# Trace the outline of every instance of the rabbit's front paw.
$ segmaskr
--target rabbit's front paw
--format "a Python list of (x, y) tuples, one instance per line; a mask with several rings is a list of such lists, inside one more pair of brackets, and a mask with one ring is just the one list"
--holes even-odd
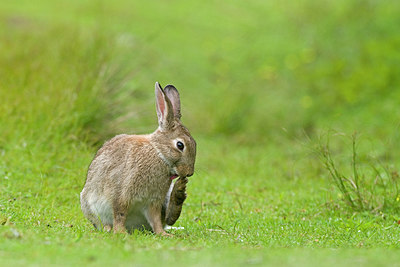
[(185, 178), (179, 178), (175, 184), (174, 186), (175, 196), (175, 203), (178, 205), (182, 204), (185, 200), (187, 196), (186, 191), (186, 186), (188, 182), (188, 180), (185, 176)]

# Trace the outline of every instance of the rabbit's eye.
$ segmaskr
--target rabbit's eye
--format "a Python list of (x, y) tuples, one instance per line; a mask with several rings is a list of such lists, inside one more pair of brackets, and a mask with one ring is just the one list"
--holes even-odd
[(184, 144), (180, 141), (179, 140), (176, 144), (177, 148), (182, 151), (183, 151), (184, 147)]

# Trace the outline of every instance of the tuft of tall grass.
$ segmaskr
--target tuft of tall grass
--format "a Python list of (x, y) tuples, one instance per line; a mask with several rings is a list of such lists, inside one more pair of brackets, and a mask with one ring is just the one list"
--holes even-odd
[(325, 168), (329, 173), (332, 182), (339, 191), (343, 201), (351, 210), (358, 211), (369, 211), (375, 213), (393, 211), (400, 211), (400, 177), (398, 171), (391, 167), (381, 164), (376, 160), (370, 157), (360, 157), (357, 151), (357, 135), (355, 132), (351, 138), (351, 151), (350, 168), (347, 168), (334, 161), (328, 138), (325, 144), (320, 144), (319, 150), (321, 158)]
[(0, 143), (9, 143), (11, 139), (15, 139), (16, 131), (23, 138), (45, 143), (55, 138), (67, 140), (72, 139), (87, 140), (92, 143), (102, 139), (110, 130), (109, 121), (119, 113), (120, 109), (115, 96), (123, 84), (124, 74), (115, 61), (116, 49), (113, 40), (113, 36), (107, 36), (99, 31), (88, 32), (71, 27), (48, 27), (40, 23), (28, 21), (24, 24), (16, 24), (12, 21), (4, 26), (6, 29), (0, 49), (0, 63), (6, 67), (0, 69), (0, 96), (4, 101), (0, 107), (0, 116), (2, 137)]

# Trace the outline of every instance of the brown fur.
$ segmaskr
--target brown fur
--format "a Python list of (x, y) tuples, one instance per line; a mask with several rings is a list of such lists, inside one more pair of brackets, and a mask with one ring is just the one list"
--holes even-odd
[[(196, 144), (189, 132), (180, 122), (180, 103), (178, 91), (172, 86), (167, 86), (171, 100), (166, 95), (160, 86), (156, 82), (156, 94), (157, 112), (159, 120), (159, 127), (154, 133), (147, 135), (119, 135), (106, 142), (99, 150), (89, 167), (85, 186), (81, 193), (81, 207), (84, 214), (96, 227), (109, 231), (113, 228), (115, 232), (124, 232), (139, 228), (149, 229), (158, 234), (165, 234), (164, 229), (165, 224), (173, 225), (180, 216), (183, 203), (186, 197), (185, 188), (186, 190), (187, 176), (193, 175), (196, 152)], [(172, 191), (168, 194), (172, 174), (181, 176), (174, 185)], [(176, 145), (177, 140), (184, 143), (185, 147), (183, 151), (179, 150)]]

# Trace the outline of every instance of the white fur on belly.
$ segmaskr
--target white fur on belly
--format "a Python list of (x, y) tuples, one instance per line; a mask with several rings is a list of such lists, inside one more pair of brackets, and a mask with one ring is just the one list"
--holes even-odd
[(92, 192), (93, 193), (89, 193), (88, 199), (88, 203), (90, 208), (92, 212), (100, 221), (102, 225), (112, 225), (113, 223), (113, 213), (112, 209), (111, 204), (105, 197), (99, 196)]
[[(103, 226), (108, 225), (113, 226), (113, 212), (111, 204), (105, 197), (99, 196), (94, 193), (90, 193), (88, 196), (88, 203), (92, 213), (98, 218)], [(151, 230), (151, 227), (147, 220), (145, 214), (147, 209), (148, 208), (141, 203), (136, 203), (138, 204), (134, 205), (129, 209), (125, 225), (127, 230), (130, 231), (134, 229), (142, 229)]]

